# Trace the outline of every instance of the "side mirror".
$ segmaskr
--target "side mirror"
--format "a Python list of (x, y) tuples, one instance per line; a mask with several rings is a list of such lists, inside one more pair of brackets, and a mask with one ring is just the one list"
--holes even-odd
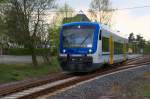
[(102, 38), (102, 30), (100, 30), (99, 33), (99, 40), (103, 39)]

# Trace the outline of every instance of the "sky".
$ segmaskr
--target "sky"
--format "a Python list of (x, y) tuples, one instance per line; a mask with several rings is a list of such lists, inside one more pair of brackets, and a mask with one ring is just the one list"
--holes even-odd
[[(112, 28), (117, 31), (119, 31), (121, 32), (117, 34), (127, 38), (129, 34), (129, 33), (133, 32), (136, 36), (136, 34), (141, 34), (146, 40), (150, 40), (150, 11), (150, 7), (146, 7), (148, 8), (133, 9), (127, 10), (120, 10), (115, 12), (112, 19), (114, 21), (112, 21), (113, 23)], [(122, 9), (127, 8), (146, 6), (150, 6), (150, 0), (111, 0), (112, 6), (114, 8)], [(89, 9), (89, 7), (91, 0), (66, 0), (67, 3), (68, 4), (72, 7), (77, 11), (81, 11), (79, 10), (85, 11)], [(63, 5), (65, 1), (65, 0), (61, 0), (60, 3), (60, 5)]]

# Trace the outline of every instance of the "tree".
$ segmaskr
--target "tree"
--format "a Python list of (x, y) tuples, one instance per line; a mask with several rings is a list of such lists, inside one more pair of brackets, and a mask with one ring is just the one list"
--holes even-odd
[(146, 40), (142, 37), (144, 36), (138, 35), (137, 34), (135, 39), (134, 33), (130, 33), (128, 39), (130, 46), (131, 44), (130, 48), (131, 46), (133, 50), (134, 48), (134, 52), (141, 52), (142, 49), (143, 51), (145, 44)]
[(145, 45), (145, 41), (146, 42), (144, 38), (140, 35), (136, 35), (136, 40), (138, 43), (138, 47), (139, 49), (143, 49)]
[(135, 39), (134, 34), (132, 33), (130, 33), (128, 38), (129, 42), (129, 43), (133, 43), (133, 42)]
[(5, 22), (4, 17), (2, 10), (4, 5), (7, 0), (1, 0), (0, 3), (0, 55), (4, 54), (3, 53), (3, 51), (8, 45), (8, 41), (7, 43), (8, 37), (5, 35), (6, 31), (7, 31)]
[[(97, 18), (99, 22), (105, 24), (110, 25), (111, 20), (114, 10), (112, 10), (111, 5), (111, 4), (110, 0), (92, 0), (92, 2), (91, 2), (89, 11), (91, 14), (93, 18), (94, 16), (97, 21)], [(99, 15), (97, 15), (98, 12)]]
[(36, 51), (35, 51), (38, 46), (44, 38), (46, 38), (48, 32), (45, 32), (45, 27), (43, 27), (43, 24), (45, 24), (44, 18), (43, 18), (46, 13), (46, 11), (54, 8), (55, 6), (55, 0), (8, 0), (6, 7), (8, 9), (5, 9), (6, 22), (8, 30), (7, 34), (11, 40), (15, 41), (17, 44), (22, 45), (26, 47), (31, 51), (32, 55), (32, 61), (34, 66), (37, 66), (38, 63), (36, 57)]
[(60, 27), (50, 27), (49, 30), (49, 35), (50, 33), (49, 37), (50, 39), (51, 51), (52, 55), (57, 55), (59, 50), (58, 51), (59, 47), (59, 39), (60, 31)]
[(64, 18), (65, 19), (65, 23), (70, 22), (70, 20), (67, 20), (69, 16), (70, 17), (74, 16), (74, 9), (67, 4), (66, 4), (63, 6), (58, 8), (56, 15), (54, 17), (56, 18), (52, 21), (55, 21), (53, 22), (55, 26), (61, 26), (63, 23)]
[(97, 22), (97, 14), (93, 9), (89, 9), (89, 14), (91, 22), (92, 21)]
[(131, 48), (133, 53), (137, 52), (136, 51), (136, 40), (134, 36), (134, 33), (130, 33), (128, 39), (129, 44), (129, 48)]
[(2, 12), (2, 8), (4, 4), (5, 3), (3, 2), (7, 0), (2, 0), (0, 2), (0, 36), (3, 32), (4, 34), (5, 28), (4, 17)]

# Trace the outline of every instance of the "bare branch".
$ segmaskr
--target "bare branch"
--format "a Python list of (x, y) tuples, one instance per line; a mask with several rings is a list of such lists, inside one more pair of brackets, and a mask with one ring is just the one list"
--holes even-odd
[(90, 7), (89, 13), (90, 12), (92, 14), (96, 13), (95, 14), (95, 16), (94, 16), (96, 20), (99, 20), (99, 22), (105, 24), (109, 24), (110, 21), (112, 17), (113, 11), (112, 9), (111, 11), (112, 7), (111, 9), (111, 4), (110, 0), (92, 0)]

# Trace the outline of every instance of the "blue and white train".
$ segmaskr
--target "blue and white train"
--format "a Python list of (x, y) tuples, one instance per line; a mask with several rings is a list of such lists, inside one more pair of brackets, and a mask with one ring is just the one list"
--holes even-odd
[(68, 23), (63, 25), (61, 30), (60, 37), (60, 48), (59, 61), (61, 66), (64, 71), (71, 72), (89, 72), (95, 70), (99, 68), (104, 64), (112, 64), (124, 61), (128, 58), (127, 52), (128, 40), (117, 35), (101, 24), (93, 22), (75, 22), (71, 23)]

